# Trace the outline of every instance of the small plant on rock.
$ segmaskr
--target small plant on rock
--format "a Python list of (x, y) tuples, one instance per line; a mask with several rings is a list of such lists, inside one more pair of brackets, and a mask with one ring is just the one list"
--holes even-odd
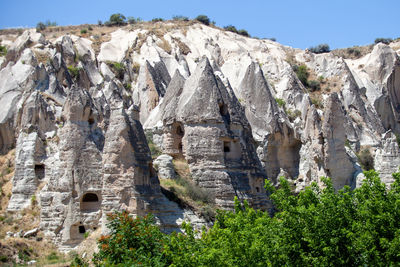
[(330, 48), (328, 44), (321, 44), (315, 47), (310, 47), (309, 50), (313, 53), (319, 54), (320, 53), (325, 53), (330, 52)]
[(0, 45), (0, 56), (5, 56), (7, 53), (7, 48), (4, 46)]
[(206, 25), (210, 25), (210, 18), (209, 20), (208, 16), (204, 15), (200, 15), (198, 16), (194, 19)]

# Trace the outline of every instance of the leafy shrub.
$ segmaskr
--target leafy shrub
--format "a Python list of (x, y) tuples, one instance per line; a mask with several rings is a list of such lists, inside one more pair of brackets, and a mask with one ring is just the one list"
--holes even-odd
[(308, 84), (308, 86), (312, 92), (317, 91), (319, 91), (321, 89), (320, 82), (315, 80), (311, 80), (307, 82)]
[(94, 255), (93, 261), (96, 266), (108, 266), (120, 264), (120, 266), (135, 266), (139, 265), (150, 266), (161, 266), (165, 265), (165, 259), (163, 256), (163, 243), (166, 237), (155, 224), (154, 216), (150, 215), (142, 217), (133, 218), (125, 211), (121, 213), (109, 214), (108, 217), (109, 222), (107, 225), (110, 230), (110, 235), (102, 236), (98, 242), (99, 252)]
[(293, 111), (294, 110), (289, 109), (285, 111), (287, 112), (286, 113), (290, 121), (292, 122), (297, 118), (301, 116), (301, 111), (297, 110), (297, 109)]
[(7, 48), (4, 46), (0, 45), (0, 56), (5, 56), (7, 53)]
[(400, 198), (400, 173), (394, 173), (393, 177), (395, 181), (389, 189), (381, 182), (377, 173), (373, 170), (364, 172), (366, 177), (360, 188), (352, 190), (347, 186), (336, 192), (330, 179), (322, 177), (323, 187), (314, 182), (298, 194), (292, 194), (289, 181), (281, 178), (278, 190), (267, 180), (265, 187), (269, 194), (275, 208), (274, 214), (249, 208), (248, 202), (241, 203), (235, 198), (234, 211), (217, 211), (216, 220), (213, 226), (199, 234), (188, 224), (182, 223), (183, 233), (162, 234), (151, 216), (133, 219), (125, 212), (109, 216), (111, 235), (102, 237), (99, 241), (99, 253), (95, 255), (94, 262), (97, 266), (108, 266), (116, 264), (123, 266), (141, 265), (148, 266), (397, 266), (400, 261), (400, 226), (398, 202)]
[(135, 24), (137, 22), (135, 18), (131, 16), (127, 18), (128, 25), (129, 24)]
[(107, 26), (112, 26), (116, 25), (117, 26), (124, 25), (126, 24), (125, 19), (126, 21), (126, 17), (120, 13), (116, 13), (111, 15), (109, 21), (107, 22)]
[(206, 25), (210, 25), (210, 18), (209, 20), (208, 16), (204, 15), (200, 15), (198, 16), (194, 19)]
[(73, 259), (70, 264), (70, 267), (89, 267), (89, 263), (78, 255), (75, 255)]
[(46, 25), (42, 22), (39, 22), (38, 24), (37, 22), (36, 29), (38, 32), (42, 31), (46, 29)]
[(69, 66), (67, 67), (69, 72), (70, 73), (72, 78), (75, 79), (79, 79), (79, 73), (81, 69), (81, 68), (76, 67), (71, 65), (72, 66)]
[(98, 25), (100, 26), (104, 25), (103, 24), (102, 20), (98, 20)]
[(165, 20), (162, 18), (154, 18), (153, 17), (152, 22), (161, 22)]
[(376, 38), (374, 42), (375, 42), (375, 44), (381, 43), (388, 44), (389, 44), (394, 40), (390, 38)]
[(350, 54), (354, 55), (355, 57), (359, 57), (361, 54), (361, 52), (359, 48), (353, 47), (351, 47), (347, 49), (347, 52)]
[(266, 38), (269, 40), (276, 42), (278, 40), (276, 38), (272, 37), (270, 38)]
[(369, 149), (366, 148), (362, 150), (357, 154), (356, 154), (363, 169), (364, 170), (368, 171), (373, 169), (374, 167), (374, 159), (371, 154), (369, 150)]
[(107, 62), (107, 63), (111, 68), (111, 69), (118, 79), (123, 79), (125, 71), (125, 67), (122, 63), (118, 62)]
[(298, 78), (302, 83), (303, 85), (307, 87), (308, 85), (308, 81), (309, 73), (307, 68), (305, 64), (304, 66), (303, 64), (299, 66), (297, 65), (295, 65), (292, 67), (296, 74)]
[(231, 25), (227, 25), (229, 26), (225, 26), (224, 29), (231, 32), (238, 33), (238, 31), (235, 26)]
[(311, 102), (315, 107), (319, 109), (323, 109), (323, 105), (321, 100), (317, 98), (311, 98)]
[(86, 34), (87, 33), (87, 29), (81, 29), (80, 33), (82, 34)]
[(319, 44), (318, 46), (314, 47), (310, 47), (309, 50), (313, 53), (317, 53), (315, 54), (321, 53), (325, 53), (330, 52), (330, 48), (328, 44)]
[(189, 21), (189, 18), (185, 16), (179, 15), (174, 15), (172, 18), (173, 20), (178, 21)]
[(246, 30), (242, 29), (240, 30), (238, 30), (238, 34), (239, 34), (246, 37), (250, 37), (250, 35)]
[(279, 98), (275, 98), (276, 101), (279, 107), (284, 108), (285, 108), (286, 103), (283, 99)]

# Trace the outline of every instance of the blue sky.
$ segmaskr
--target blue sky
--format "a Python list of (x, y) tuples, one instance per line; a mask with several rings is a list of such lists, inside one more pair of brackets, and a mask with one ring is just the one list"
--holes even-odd
[(279, 43), (300, 48), (305, 48), (323, 43), (329, 44), (332, 49), (373, 43), (374, 39), (378, 37), (400, 38), (400, 0), (325, 0), (305, 0), (301, 1), (291, 0), (249, 0), (245, 1), (205, 0), (200, 1), (168, 0), (160, 1), (142, 0), (138, 1), (118, 0), (103, 1), (73, 0), (63, 1), (51, 0), (0, 0), (2, 9), (0, 20), (0, 28), (23, 26), (33, 27), (40, 21), (55, 21), (60, 25), (75, 25), (87, 23), (95, 23), (99, 20), (106, 21), (112, 13), (121, 13), (126, 16), (141, 17), (144, 21), (157, 17), (169, 19), (174, 15), (183, 15), (193, 18), (200, 14), (207, 15), (221, 27), (231, 24), (240, 29), (246, 29), (252, 36), (265, 37), (275, 37)]

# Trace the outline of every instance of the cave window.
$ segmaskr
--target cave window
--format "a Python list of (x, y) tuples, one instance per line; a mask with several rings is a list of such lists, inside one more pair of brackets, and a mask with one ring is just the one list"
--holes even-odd
[(97, 194), (93, 193), (88, 193), (84, 194), (81, 201), (80, 206), (82, 212), (94, 212), (99, 210), (100, 208), (100, 202), (98, 197)]
[(224, 141), (223, 144), (224, 142), (223, 146), (224, 144), (224, 152), (226, 153), (230, 152), (230, 142)]
[(79, 228), (79, 232), (80, 234), (84, 234), (86, 231), (84, 226), (82, 225), (80, 225)]
[(88, 120), (89, 125), (93, 125), (95, 122), (94, 118), (90, 117)]
[(226, 105), (222, 103), (220, 103), (219, 106), (219, 111), (221, 115), (222, 116), (226, 116), (228, 113), (227, 105)]
[(99, 201), (97, 195), (93, 193), (88, 193), (84, 195), (82, 199), (82, 202), (97, 202)]
[(36, 178), (39, 179), (43, 179), (45, 176), (45, 166), (42, 164), (39, 164), (35, 165), (35, 170), (34, 168)]
[(179, 124), (176, 129), (176, 131), (177, 135), (182, 136), (184, 135), (184, 132), (181, 126)]

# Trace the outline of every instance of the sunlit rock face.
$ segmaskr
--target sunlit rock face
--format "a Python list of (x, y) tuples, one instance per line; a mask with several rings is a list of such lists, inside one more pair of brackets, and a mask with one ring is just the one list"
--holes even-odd
[[(8, 54), (0, 58), (0, 153), (6, 153), (15, 146), (15, 172), (8, 210), (14, 212), (29, 207), (34, 196), (40, 205), (41, 230), (63, 249), (68, 250), (82, 242), (85, 232), (101, 228), (106, 231), (106, 213), (116, 210), (127, 210), (134, 216), (152, 212), (166, 232), (178, 230), (182, 220), (189, 220), (199, 226), (206, 222), (191, 210), (183, 209), (163, 195), (144, 132), (152, 136), (152, 141), (164, 155), (159, 160), (165, 165), (159, 176), (173, 178), (174, 172), (171, 158), (186, 160), (193, 182), (208, 192), (217, 208), (232, 209), (234, 197), (247, 201), (254, 207), (264, 209), (272, 208), (263, 186), (266, 178), (278, 187), (279, 177), (285, 176), (297, 192), (314, 181), (319, 183), (322, 176), (331, 176), (335, 188), (360, 186), (363, 179), (360, 152), (365, 151), (386, 184), (393, 183), (391, 173), (397, 170), (400, 162), (396, 135), (400, 134), (400, 65), (398, 44), (378, 44), (369, 52), (356, 59), (341, 58), (331, 53), (316, 54), (284, 46), (272, 41), (255, 39), (196, 23), (181, 25), (166, 22), (157, 30), (145, 26), (135, 29), (123, 27), (101, 39), (71, 35), (47, 37), (33, 30), (26, 31), (14, 40), (2, 39), (2, 45), (7, 46)], [(303, 84), (295, 73), (303, 64), (309, 74), (308, 84)], [(309, 87), (317, 81), (319, 89)]]

